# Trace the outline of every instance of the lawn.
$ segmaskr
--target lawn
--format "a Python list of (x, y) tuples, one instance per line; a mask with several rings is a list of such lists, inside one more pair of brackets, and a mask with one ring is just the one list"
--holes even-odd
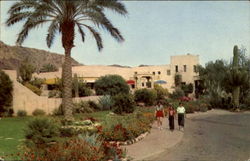
[[(11, 118), (2, 118), (0, 121), (0, 156), (9, 155), (18, 152), (18, 146), (21, 145), (21, 144), (24, 139), (24, 129), (26, 125), (26, 123), (33, 117), (15, 117)], [(11, 157), (11, 156), (6, 159), (12, 159), (10, 160), (17, 159), (19, 158)]]

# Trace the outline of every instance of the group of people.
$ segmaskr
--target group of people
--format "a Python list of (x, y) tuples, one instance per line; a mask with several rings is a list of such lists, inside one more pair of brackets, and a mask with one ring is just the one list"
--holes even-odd
[(159, 102), (156, 107), (155, 110), (155, 115), (157, 119), (157, 125), (160, 130), (162, 130), (162, 119), (166, 116), (168, 116), (169, 124), (169, 128), (173, 133), (173, 131), (175, 128), (174, 121), (176, 117), (176, 113), (177, 113), (178, 119), (179, 130), (185, 131), (184, 130), (184, 120), (186, 115), (185, 113), (185, 109), (182, 103), (179, 103), (179, 105), (176, 110), (174, 109), (172, 105), (169, 105), (167, 112), (166, 114), (164, 111), (163, 105)]

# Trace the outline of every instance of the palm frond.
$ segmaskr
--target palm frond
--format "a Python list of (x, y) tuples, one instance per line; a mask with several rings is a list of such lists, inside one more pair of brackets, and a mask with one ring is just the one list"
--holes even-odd
[(93, 28), (92, 27), (85, 24), (80, 24), (79, 22), (79, 24), (84, 26), (89, 29), (89, 30), (92, 34), (96, 41), (97, 45), (99, 51), (102, 50), (103, 46), (102, 39), (99, 33)]
[(19, 13), (21, 11), (25, 9), (28, 9), (36, 7), (38, 4), (36, 0), (21, 0), (21, 1), (16, 3), (12, 5), (8, 11), (9, 14)]
[(49, 27), (47, 37), (46, 38), (47, 46), (50, 48), (53, 43), (55, 36), (57, 30), (59, 30), (59, 25), (57, 19), (56, 19), (53, 21), (52, 22)]
[(27, 12), (29, 11), (26, 12), (14, 13), (10, 15), (10, 17), (6, 20), (5, 24), (8, 26), (10, 26), (20, 21), (24, 20), (24, 19), (29, 17), (31, 14), (32, 16), (32, 12)]
[(102, 7), (112, 10), (122, 15), (124, 15), (128, 13), (124, 5), (117, 0), (97, 0), (93, 2), (96, 2), (92, 4), (95, 6), (96, 5)]
[(77, 24), (79, 33), (80, 33), (83, 43), (85, 40), (85, 34), (82, 28), (81, 27), (81, 26), (78, 22)]

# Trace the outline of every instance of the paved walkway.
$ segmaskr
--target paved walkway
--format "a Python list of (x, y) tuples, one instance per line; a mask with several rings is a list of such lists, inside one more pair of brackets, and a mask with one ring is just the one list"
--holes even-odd
[(124, 147), (126, 148), (128, 157), (132, 157), (133, 160), (137, 161), (142, 160), (156, 154), (164, 152), (167, 149), (174, 146), (175, 145), (180, 142), (183, 136), (183, 132), (178, 130), (178, 127), (177, 120), (175, 120), (175, 131), (171, 132), (169, 129), (168, 123), (168, 119), (164, 117), (163, 122), (163, 128), (162, 130), (158, 130), (156, 122), (154, 123), (152, 128), (150, 132), (145, 138), (138, 142), (131, 145), (125, 146)]

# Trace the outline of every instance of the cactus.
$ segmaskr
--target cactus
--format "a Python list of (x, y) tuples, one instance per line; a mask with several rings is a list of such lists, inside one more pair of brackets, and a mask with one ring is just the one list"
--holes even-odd
[[(233, 65), (232, 74), (233, 74), (235, 78), (239, 76), (236, 75), (239, 75), (239, 70), (238, 68), (239, 64), (238, 66), (239, 62), (239, 50), (237, 45), (235, 45), (233, 51)], [(236, 108), (240, 107), (239, 106), (239, 100), (240, 90), (240, 86), (238, 85), (234, 86), (233, 87), (232, 95), (233, 97), (233, 103)], [(235, 79), (234, 81), (236, 81)]]

